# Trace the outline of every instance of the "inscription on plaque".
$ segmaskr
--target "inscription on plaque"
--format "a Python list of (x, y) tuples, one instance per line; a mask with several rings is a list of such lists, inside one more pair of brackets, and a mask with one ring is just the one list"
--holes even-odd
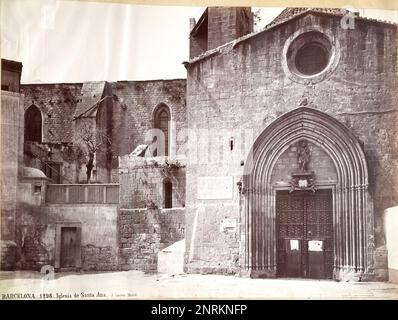
[(311, 251), (323, 251), (323, 241), (313, 240), (312, 240), (308, 242), (308, 250)]
[(233, 176), (225, 176), (223, 177), (198, 177), (197, 194), (197, 199), (204, 199), (209, 200), (216, 199), (218, 200), (223, 199), (233, 199)]
[(220, 232), (235, 232), (237, 227), (237, 220), (235, 219), (230, 218), (226, 218), (221, 220), (220, 228)]

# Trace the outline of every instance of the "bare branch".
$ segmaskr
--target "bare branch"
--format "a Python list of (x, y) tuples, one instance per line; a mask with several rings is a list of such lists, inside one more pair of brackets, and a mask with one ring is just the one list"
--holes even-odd
[(83, 119), (78, 123), (79, 126), (77, 131), (77, 142), (85, 154), (86, 159), (87, 175), (87, 182), (90, 182), (91, 171), (94, 167), (93, 162), (95, 157), (95, 153), (100, 149), (103, 144), (107, 144), (111, 145), (111, 140), (106, 131), (96, 127), (95, 121), (92, 121), (92, 119)]

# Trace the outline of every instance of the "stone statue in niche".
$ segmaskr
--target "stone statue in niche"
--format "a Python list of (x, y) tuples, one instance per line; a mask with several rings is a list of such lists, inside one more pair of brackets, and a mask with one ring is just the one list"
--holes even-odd
[(299, 168), (299, 172), (292, 172), (292, 178), (290, 182), (290, 192), (297, 190), (309, 190), (314, 192), (316, 191), (315, 184), (315, 176), (313, 171), (309, 172), (308, 169), (309, 163), (311, 159), (311, 151), (308, 144), (307, 140), (300, 140), (297, 145), (297, 161)]
[(308, 165), (310, 161), (311, 157), (311, 151), (306, 140), (301, 140), (298, 144), (297, 157), (298, 165), (301, 172), (306, 172), (308, 169)]

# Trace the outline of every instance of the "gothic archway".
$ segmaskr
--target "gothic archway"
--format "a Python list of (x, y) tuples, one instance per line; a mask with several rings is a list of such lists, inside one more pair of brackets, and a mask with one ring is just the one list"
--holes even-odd
[(304, 139), (323, 149), (332, 161), (336, 171), (337, 179), (335, 185), (330, 186), (333, 191), (333, 224), (334, 252), (333, 273), (335, 279), (340, 279), (345, 274), (350, 273), (360, 276), (370, 271), (373, 259), (371, 251), (373, 238), (373, 224), (372, 207), (368, 191), (368, 174), (366, 160), (359, 140), (341, 123), (329, 115), (314, 109), (303, 107), (289, 112), (278, 118), (265, 129), (255, 141), (245, 165), (245, 170), (243, 182), (244, 202), (242, 221), (244, 225), (245, 239), (245, 251), (242, 259), (242, 263), (251, 276), (272, 277), (276, 276), (276, 225), (275, 190), (271, 183), (271, 177), (275, 163), (283, 152), (292, 144)]
[(42, 116), (40, 111), (36, 106), (32, 105), (26, 110), (25, 115), (25, 126), (24, 137), (25, 141), (43, 142), (42, 141)]
[[(171, 120), (169, 107), (166, 104), (162, 103), (158, 105), (153, 114), (153, 125), (154, 129), (160, 130), (163, 134), (161, 141), (158, 141), (158, 147), (155, 151), (155, 156), (169, 156), (169, 148), (170, 120)], [(165, 145), (159, 145), (160, 143)]]

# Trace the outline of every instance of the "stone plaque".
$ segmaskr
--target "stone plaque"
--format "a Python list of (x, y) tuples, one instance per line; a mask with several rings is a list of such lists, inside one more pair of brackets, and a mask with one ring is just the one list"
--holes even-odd
[(221, 219), (220, 230), (220, 232), (236, 232), (237, 224), (237, 220), (232, 218)]
[(233, 199), (233, 176), (224, 176), (222, 177), (198, 177), (197, 191), (198, 193), (197, 198), (200, 199), (214, 200), (227, 199)]
[(312, 240), (308, 242), (308, 250), (311, 251), (323, 251), (323, 241), (316, 240)]

